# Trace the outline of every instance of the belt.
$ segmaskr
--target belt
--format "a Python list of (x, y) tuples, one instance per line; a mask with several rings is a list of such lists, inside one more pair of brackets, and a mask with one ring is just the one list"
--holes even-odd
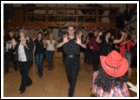
[(66, 57), (70, 58), (79, 57), (81, 55), (66, 55)]

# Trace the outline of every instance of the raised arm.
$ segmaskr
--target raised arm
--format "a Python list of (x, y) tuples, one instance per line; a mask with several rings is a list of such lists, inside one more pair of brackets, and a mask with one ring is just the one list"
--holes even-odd
[(12, 38), (11, 42), (13, 50), (14, 49), (17, 43), (14, 38), (13, 40)]
[(77, 40), (75, 42), (83, 48), (87, 48), (86, 44), (84, 44), (82, 43), (80, 38), (79, 37), (75, 39)]
[(125, 34), (124, 32), (121, 32), (121, 36), (122, 35), (120, 39), (114, 39), (113, 42), (115, 44), (122, 42), (124, 38)]
[(96, 39), (97, 44), (98, 43), (101, 43), (102, 42), (100, 38), (100, 36), (104, 33), (100, 32), (99, 33)]
[(60, 43), (56, 45), (58, 46), (55, 47), (59, 48), (63, 46), (63, 45), (69, 41), (68, 36), (64, 36), (63, 39), (64, 40)]

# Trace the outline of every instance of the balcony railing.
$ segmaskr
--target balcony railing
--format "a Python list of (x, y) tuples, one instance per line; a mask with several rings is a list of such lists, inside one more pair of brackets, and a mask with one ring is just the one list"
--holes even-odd
[[(58, 7), (57, 8), (53, 7), (30, 7), (27, 8), (23, 7), (15, 7), (13, 11), (14, 15), (11, 22), (7, 24), (11, 25), (9, 26), (17, 25), (21, 25), (21, 26), (25, 25), (30, 26), (30, 25), (35, 26), (33, 25), (49, 26), (60, 26), (60, 25), (64, 26), (71, 25), (71, 24), (77, 26), (75, 25), (86, 26), (104, 26), (104, 25), (108, 27), (108, 26), (115, 27), (115, 23), (116, 17), (118, 13), (118, 8), (110, 7), (68, 7), (64, 8)], [(45, 13), (40, 14), (36, 13), (33, 12), (36, 10), (40, 10), (44, 12)]]

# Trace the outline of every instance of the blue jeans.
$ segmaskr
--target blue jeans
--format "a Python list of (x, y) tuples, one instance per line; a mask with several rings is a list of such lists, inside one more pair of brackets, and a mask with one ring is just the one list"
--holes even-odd
[(131, 62), (131, 55), (129, 51), (126, 51), (125, 53), (125, 57), (128, 61), (129, 65), (130, 68)]
[(43, 74), (43, 58), (44, 54), (42, 53), (38, 53), (36, 54), (35, 55), (35, 60), (38, 67), (38, 74), (40, 78)]
[(46, 51), (46, 55), (48, 62), (48, 68), (51, 68), (53, 65), (53, 59), (54, 51)]

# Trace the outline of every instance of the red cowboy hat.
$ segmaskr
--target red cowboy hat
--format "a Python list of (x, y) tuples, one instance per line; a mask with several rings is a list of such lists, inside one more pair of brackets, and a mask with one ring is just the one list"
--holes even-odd
[(120, 77), (124, 75), (125, 75), (125, 74), (128, 70), (128, 61), (120, 55), (117, 51), (114, 50), (111, 52), (106, 56), (100, 56), (100, 58), (101, 64), (103, 69), (106, 73), (107, 74), (113, 77), (117, 77), (115, 78)]

